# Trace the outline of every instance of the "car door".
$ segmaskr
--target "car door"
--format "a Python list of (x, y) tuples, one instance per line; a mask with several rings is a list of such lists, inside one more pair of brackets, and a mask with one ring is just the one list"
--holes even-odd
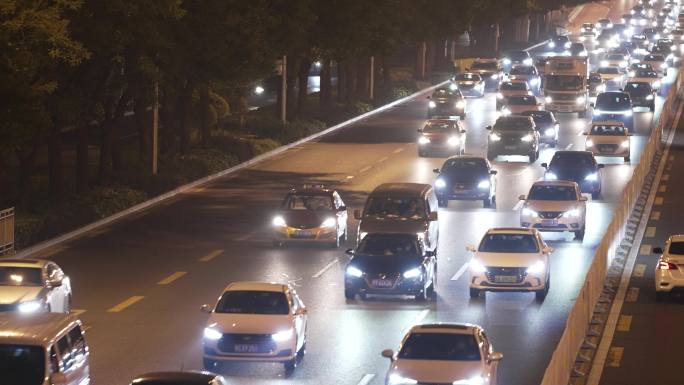
[(478, 337), (481, 342), (482, 346), (482, 352), (485, 364), (485, 371), (490, 374), (491, 378), (490, 384), (497, 384), (497, 375), (498, 361), (494, 361), (489, 358), (490, 354), (494, 351), (484, 331), (480, 330), (478, 333)]
[[(66, 298), (65, 292), (67, 289), (63, 284), (64, 275), (60, 268), (55, 263), (48, 263), (46, 266), (46, 282), (51, 283), (48, 286), (51, 309), (53, 311), (65, 312)], [(54, 285), (57, 281), (60, 285)]]
[(345, 204), (337, 192), (333, 192), (334, 199), (337, 219), (339, 226), (339, 232), (338, 236), (344, 235), (347, 231), (347, 227), (348, 215)]
[(290, 299), (293, 318), (294, 316), (295, 329), (297, 336), (297, 350), (306, 342), (306, 330), (307, 316), (304, 310), (305, 308), (301, 300), (294, 289), (290, 289)]
[(425, 207), (427, 211), (428, 216), (428, 239), (426, 239), (426, 245), (428, 249), (432, 251), (437, 252), (438, 245), (439, 229), (439, 225), (438, 220), (432, 221), (429, 220), (429, 215), (437, 215), (437, 207), (438, 207), (436, 195), (432, 189), (429, 189), (424, 197), (425, 201)]

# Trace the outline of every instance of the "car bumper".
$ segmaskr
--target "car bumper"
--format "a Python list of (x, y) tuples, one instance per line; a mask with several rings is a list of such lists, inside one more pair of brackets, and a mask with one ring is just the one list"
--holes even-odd
[(335, 228), (322, 228), (300, 229), (288, 227), (277, 228), (274, 232), (273, 239), (275, 241), (293, 243), (297, 242), (306, 243), (326, 242), (336, 241), (338, 234), (338, 230)]
[(266, 348), (260, 346), (263, 352), (255, 353), (239, 353), (223, 351), (219, 349), (219, 342), (207, 341), (203, 341), (203, 358), (218, 361), (239, 361), (262, 362), (281, 362), (288, 361), (296, 357), (296, 339), (292, 338), (290, 341), (278, 342), (269, 342), (270, 347)]
[(595, 145), (590, 147), (586, 147), (587, 151), (589, 151), (596, 156), (603, 156), (612, 157), (610, 156), (619, 157), (626, 157), (630, 156), (630, 149), (628, 146), (627, 148), (617, 145), (614, 149), (610, 148), (602, 147)]
[(491, 196), (491, 192), (489, 188), (480, 189), (478, 188), (465, 189), (461, 189), (454, 187), (450, 188), (446, 187), (447, 188), (437, 189), (436, 194), (439, 199), (458, 200), (480, 200), (489, 198)]
[(465, 108), (456, 108), (437, 107), (433, 108), (428, 108), (428, 117), (442, 116), (445, 117), (457, 116), (461, 116), (465, 115)]
[(545, 274), (526, 274), (524, 278), (519, 282), (513, 283), (502, 283), (489, 280), (485, 274), (480, 274), (476, 275), (471, 272), (469, 284), (470, 288), (486, 291), (501, 292), (525, 292), (541, 290), (545, 288), (546, 278)]
[(684, 275), (681, 270), (664, 270), (656, 269), (655, 274), (655, 290), (659, 292), (666, 292), (670, 293), (675, 292), (684, 292)]
[(587, 110), (586, 105), (582, 104), (581, 106), (576, 103), (565, 103), (553, 102), (545, 104), (545, 108), (547, 111), (558, 112), (566, 112), (570, 113), (575, 112), (583, 112)]
[(386, 295), (413, 295), (422, 293), (425, 289), (424, 277), (414, 278), (416, 279), (397, 278), (392, 282), (391, 286), (377, 286), (373, 284), (373, 279), (367, 277), (357, 278), (347, 276), (345, 279), (345, 289), (354, 291), (363, 294)]
[(534, 143), (530, 142), (525, 142), (514, 144), (507, 143), (503, 144), (493, 144), (490, 141), (488, 147), (488, 152), (490, 152), (499, 155), (528, 155), (535, 150)]
[(521, 216), (520, 223), (521, 227), (534, 228), (543, 231), (555, 232), (574, 231), (582, 230), (585, 226), (584, 222), (579, 218), (569, 218), (561, 217), (553, 219), (543, 219), (538, 217), (534, 217), (527, 215), (529, 216)]

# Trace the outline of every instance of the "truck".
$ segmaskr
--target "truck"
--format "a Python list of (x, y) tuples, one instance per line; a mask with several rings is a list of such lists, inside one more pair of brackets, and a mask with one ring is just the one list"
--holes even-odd
[(588, 58), (576, 56), (553, 56), (548, 58), (544, 69), (543, 88), (543, 92), (546, 110), (556, 112), (577, 112), (579, 117), (585, 117), (588, 111), (589, 99), (588, 81), (589, 71)]

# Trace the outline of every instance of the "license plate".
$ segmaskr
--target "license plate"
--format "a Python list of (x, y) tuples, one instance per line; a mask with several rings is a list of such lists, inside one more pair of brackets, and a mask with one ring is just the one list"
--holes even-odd
[(515, 283), (518, 281), (518, 277), (516, 276), (499, 275), (495, 276), (495, 282), (500, 283)]
[(509, 145), (504, 147), (506, 150), (512, 150), (516, 149), (516, 146), (512, 145)]
[(387, 288), (391, 287), (393, 286), (393, 282), (392, 280), (382, 279), (374, 279), (372, 280), (372, 284), (374, 287)]
[(234, 351), (238, 353), (258, 353), (259, 349), (258, 350), (258, 345), (254, 344), (235, 344), (234, 347)]
[(300, 237), (311, 237), (314, 235), (312, 231), (306, 231), (298, 230), (297, 232), (296, 230), (295, 236)]
[(544, 226), (556, 226), (557, 224), (557, 220), (555, 219), (544, 219), (541, 222), (543, 227)]

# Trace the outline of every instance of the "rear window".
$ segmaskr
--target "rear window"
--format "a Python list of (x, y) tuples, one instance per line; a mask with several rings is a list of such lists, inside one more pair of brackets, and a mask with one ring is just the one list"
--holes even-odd
[(631, 110), (631, 102), (630, 98), (628, 94), (616, 93), (603, 93), (598, 95), (596, 103), (595, 102), (596, 109), (603, 109), (616, 111), (623, 110)]
[(45, 373), (45, 351), (41, 346), (5, 344), (0, 344), (0, 376), (3, 384), (30, 385), (42, 385)]
[(512, 90), (516, 90), (518, 91), (523, 90), (523, 91), (527, 89), (526, 83), (522, 82), (505, 82), (501, 84), (500, 89), (505, 91)]
[(361, 242), (357, 250), (358, 254), (374, 256), (414, 256), (418, 254), (417, 236), (413, 235), (383, 234), (368, 234)]
[(321, 195), (289, 194), (286, 198), (282, 205), (282, 209), (287, 210), (305, 210), (316, 211), (323, 210), (325, 211), (333, 209), (333, 201), (331, 195)]
[(460, 81), (480, 81), (481, 79), (480, 75), (476, 74), (472, 74), (466, 73), (468, 74), (459, 74), (455, 76), (455, 80)]
[(394, 196), (376, 195), (370, 197), (367, 206), (367, 210), (364, 216), (369, 217), (404, 220), (413, 219), (425, 219), (426, 215), (423, 200), (412, 196)]
[(593, 125), (591, 131), (591, 135), (604, 135), (609, 136), (614, 135), (625, 136), (625, 127), (618, 125)]
[(486, 235), (485, 235), (480, 244), (478, 250), (480, 252), (503, 253), (536, 253), (540, 251), (534, 236), (530, 234), (518, 234), (496, 233), (491, 233)]
[(533, 75), (537, 72), (536, 71), (535, 67), (531, 66), (515, 66), (510, 72), (511, 75)]
[(508, 98), (508, 104), (513, 105), (529, 105), (533, 106), (537, 104), (537, 99), (533, 96), (513, 96)]
[(492, 62), (477, 62), (473, 64), (471, 68), (479, 70), (496, 70), (498, 69), (497, 64), (498, 63)]
[(494, 130), (501, 130), (524, 131), (528, 131), (532, 129), (531, 119), (527, 117), (519, 117), (514, 116), (510, 117), (502, 117), (498, 118), (494, 126)]
[(676, 255), (684, 255), (684, 242), (672, 242), (669, 247), (669, 251), (668, 249), (669, 254)]
[(458, 127), (453, 123), (444, 123), (430, 122), (423, 128), (423, 132), (427, 133), (431, 133), (450, 132), (457, 131)]
[(439, 333), (421, 333), (413, 333), (407, 338), (398, 354), (398, 358), (403, 359), (428, 360), (465, 361), (479, 361), (481, 358), (478, 344), (474, 336), (469, 334)]
[(573, 201), (577, 200), (577, 195), (574, 187), (566, 186), (540, 185), (536, 185), (531, 188), (528, 198), (530, 200), (553, 201)]
[(603, 74), (619, 74), (619, 69), (616, 67), (599, 67), (597, 70), (598, 73)]
[(217, 305), (215, 311), (217, 313), (246, 314), (289, 315), (289, 305), (285, 294), (281, 292), (257, 291), (226, 291), (222, 296)]

